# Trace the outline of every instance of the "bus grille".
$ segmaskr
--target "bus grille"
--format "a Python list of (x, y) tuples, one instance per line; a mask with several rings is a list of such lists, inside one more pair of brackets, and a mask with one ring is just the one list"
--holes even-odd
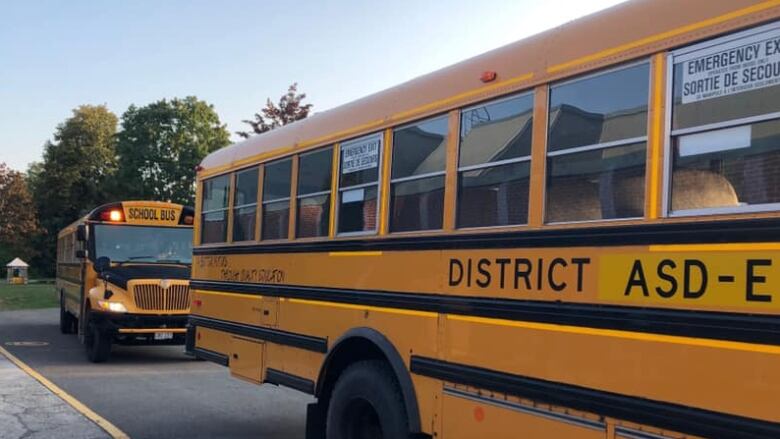
[(147, 310), (181, 311), (189, 309), (189, 289), (188, 285), (170, 285), (166, 290), (157, 284), (139, 284), (134, 286), (134, 295), (136, 306), (140, 309)]

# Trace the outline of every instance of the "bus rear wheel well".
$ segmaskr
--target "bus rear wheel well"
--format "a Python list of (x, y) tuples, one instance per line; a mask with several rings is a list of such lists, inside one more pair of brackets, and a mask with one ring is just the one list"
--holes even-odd
[(377, 360), (385, 362), (393, 372), (402, 394), (404, 401), (411, 433), (421, 433), (421, 427), (418, 405), (415, 392), (408, 369), (401, 356), (389, 340), (379, 332), (370, 328), (354, 328), (339, 338), (328, 353), (321, 369), (315, 390), (315, 395), (318, 399), (321, 411), (327, 411), (327, 405), (336, 382), (344, 370), (357, 362), (371, 360)]

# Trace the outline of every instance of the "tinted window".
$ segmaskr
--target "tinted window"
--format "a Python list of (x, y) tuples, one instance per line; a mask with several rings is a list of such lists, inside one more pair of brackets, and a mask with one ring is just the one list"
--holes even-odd
[(224, 175), (203, 181), (203, 198), (202, 211), (210, 211), (228, 207), (228, 199), (229, 175)]
[(267, 164), (264, 171), (263, 202), (275, 200), (282, 198), (289, 198), (291, 193), (290, 181), (291, 177), (292, 162), (290, 158), (280, 161)]
[(441, 229), (443, 220), (443, 205), (445, 176), (441, 175), (427, 178), (409, 180), (393, 184), (391, 190), (391, 207), (390, 230), (394, 232), (399, 232), (421, 230)]
[(551, 222), (561, 222), (640, 217), (644, 215), (645, 171), (646, 148), (645, 143), (641, 143), (562, 155), (550, 158), (548, 162), (548, 183), (546, 197), (546, 221)]
[(765, 122), (675, 137), (673, 155), (672, 196), (672, 210), (715, 208), (731, 208), (774, 203), (780, 203), (780, 119)]
[(298, 223), (296, 236), (302, 238), (327, 236), (329, 231), (330, 198), (330, 194), (318, 195), (303, 197), (298, 200), (297, 213)]
[(480, 227), (523, 224), (527, 222), (530, 166), (529, 161), (524, 161), (505, 165), (496, 166), (461, 172), (459, 176), (458, 189), (458, 227)]
[(394, 131), (393, 142), (392, 179), (401, 178), (444, 171), (446, 162), (446, 148), (448, 128), (448, 120), (446, 116), (423, 122)]
[(250, 204), (257, 203), (258, 175), (258, 168), (254, 168), (249, 170), (237, 173), (236, 178), (236, 185), (234, 202), (234, 206), (240, 206)]
[(298, 195), (302, 195), (319, 192), (330, 191), (331, 187), (332, 160), (333, 154), (332, 148), (327, 148), (320, 151), (301, 155), (299, 159), (299, 168)]
[(288, 237), (289, 225), (289, 210), (290, 206), (289, 201), (285, 201), (268, 203), (263, 205), (263, 216), (262, 239), (266, 240), (277, 239), (285, 239)]
[(619, 140), (645, 136), (647, 127), (647, 113), (649, 86), (649, 63), (643, 63), (638, 65), (551, 87), (550, 92), (550, 103), (548, 151), (558, 151), (581, 146), (592, 145)]
[(485, 105), (462, 112), (461, 117), (460, 149), (459, 166), (463, 167), (527, 156), (531, 155), (531, 141), (533, 106), (533, 94), (527, 94)]

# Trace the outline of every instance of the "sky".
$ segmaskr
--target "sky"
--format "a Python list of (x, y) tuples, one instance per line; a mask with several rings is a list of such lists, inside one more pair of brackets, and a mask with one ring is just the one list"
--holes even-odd
[(119, 116), (132, 104), (142, 106), (164, 98), (195, 96), (212, 104), (231, 133), (249, 128), (240, 120), (249, 119), (264, 106), (268, 97), (275, 101), (296, 81), (315, 112), (324, 111), (621, 2), (617, 0), (395, 0), (391, 1), (359, 0), (299, 0), (272, 2), (259, 0), (103, 0), (0, 0), (0, 161), (23, 172), (31, 162), (42, 160), (43, 144), (52, 137), (57, 125), (71, 115), (71, 110), (83, 104), (104, 105)]

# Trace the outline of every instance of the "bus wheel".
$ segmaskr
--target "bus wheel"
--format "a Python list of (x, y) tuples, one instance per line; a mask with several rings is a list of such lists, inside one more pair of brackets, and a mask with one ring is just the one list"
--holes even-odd
[(62, 334), (71, 334), (75, 333), (76, 322), (74, 316), (68, 312), (65, 308), (64, 299), (61, 295), (60, 306), (60, 321), (59, 319), (60, 330)]
[(110, 333), (101, 329), (95, 324), (88, 321), (88, 332), (85, 337), (85, 345), (88, 359), (94, 363), (99, 363), (107, 361), (110, 355), (111, 349), (111, 343), (112, 339)]
[(348, 367), (339, 378), (335, 385), (328, 407), (326, 426), (326, 439), (405, 439), (409, 437), (408, 422), (401, 392), (394, 376), (385, 363), (373, 360), (358, 362)]

